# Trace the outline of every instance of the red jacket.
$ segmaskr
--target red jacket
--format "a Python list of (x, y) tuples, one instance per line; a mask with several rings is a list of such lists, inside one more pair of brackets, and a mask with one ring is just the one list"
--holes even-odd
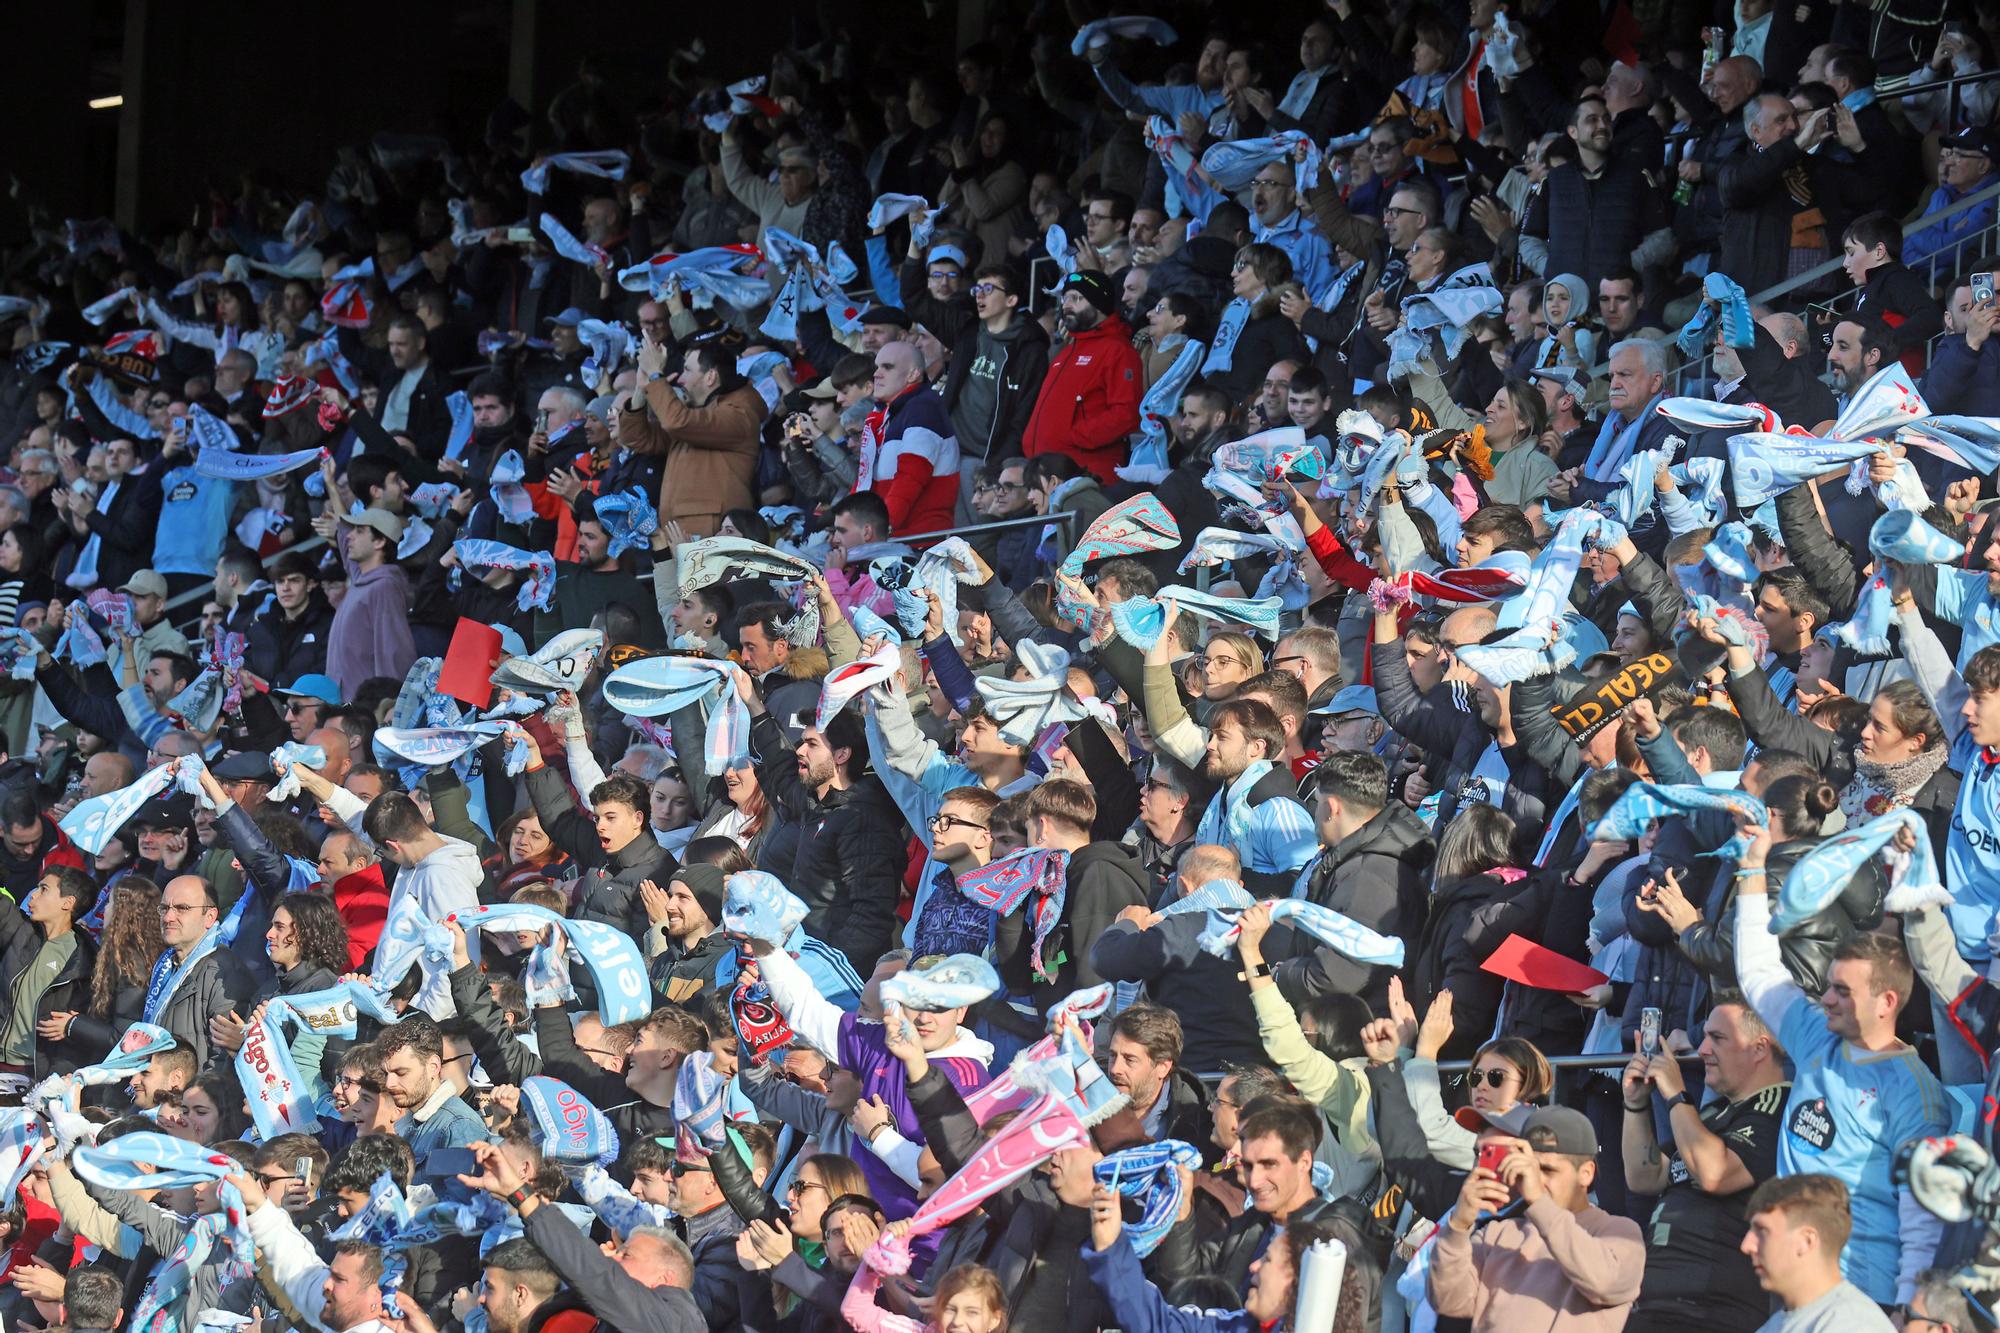
[(1130, 329), (1120, 317), (1109, 315), (1093, 328), (1076, 333), (1051, 362), (1023, 437), (1023, 455), (1030, 458), (1043, 453), (1066, 453), (1102, 482), (1115, 481), (1114, 468), (1129, 460), (1128, 436), (1139, 428), (1139, 404), (1143, 394), (1140, 356), (1132, 345)]
[(336, 910), (348, 928), (350, 964), (356, 972), (362, 970), (368, 955), (375, 947), (382, 932), (388, 909), (388, 894), (380, 864), (376, 863), (341, 878), (333, 886), (333, 898)]

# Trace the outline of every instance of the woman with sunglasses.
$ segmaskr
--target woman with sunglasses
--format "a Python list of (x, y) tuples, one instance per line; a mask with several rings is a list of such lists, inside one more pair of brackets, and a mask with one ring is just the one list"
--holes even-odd
[(835, 1274), (828, 1266), (825, 1224), (830, 1205), (835, 1199), (868, 1198), (865, 1180), (853, 1158), (835, 1153), (817, 1153), (801, 1159), (780, 1201), (758, 1186), (736, 1155), (718, 1152), (706, 1159), (714, 1169), (716, 1183), (729, 1205), (746, 1224), (736, 1244), (743, 1267), (770, 1272), (773, 1283), (773, 1300), (781, 1319), (800, 1309), (799, 1333), (832, 1333), (845, 1327), (838, 1308), (847, 1285), (845, 1274)]

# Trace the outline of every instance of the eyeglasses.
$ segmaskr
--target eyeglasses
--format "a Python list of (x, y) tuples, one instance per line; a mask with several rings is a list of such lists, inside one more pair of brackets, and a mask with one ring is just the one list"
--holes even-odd
[(1373, 156), (1385, 155), (1396, 151), (1399, 146), (1393, 142), (1382, 142), (1370, 141), (1367, 146), (1367, 151)]
[(162, 903), (159, 910), (162, 916), (186, 914), (197, 914), (214, 909), (205, 904), (179, 905)]
[(991, 282), (980, 282), (974, 284), (970, 289), (970, 293), (976, 297), (1002, 293), (1006, 290), (999, 284)]
[(1285, 188), (1285, 182), (1274, 178), (1265, 178), (1259, 177), (1252, 181), (1253, 188)]
[(931, 281), (951, 281), (959, 279), (962, 275), (956, 270), (949, 270), (936, 269), (928, 271), (928, 276)]
[(1236, 259), (1232, 264), (1231, 269), (1232, 274), (1234, 273), (1241, 272), (1250, 267), (1250, 261), (1246, 258)]
[(827, 1187), (819, 1182), (806, 1182), (795, 1180), (788, 1185), (786, 1192), (788, 1197), (797, 1198), (802, 1196), (806, 1191), (816, 1189), (826, 1191)]
[(977, 822), (941, 813), (932, 817), (928, 824), (934, 832), (941, 834), (948, 832), (955, 825), (985, 831), (989, 826)]
[(1519, 1077), (1513, 1070), (1490, 1067), (1482, 1070), (1477, 1068), (1466, 1073), (1467, 1086), (1471, 1088), (1483, 1086), (1497, 1090), (1505, 1086), (1508, 1081)]
[(1174, 790), (1168, 782), (1155, 777), (1149, 777), (1142, 785), (1142, 792), (1162, 791), (1170, 792)]
[(1205, 671), (1210, 671), (1221, 668), (1234, 667), (1242, 670), (1243, 664), (1235, 658), (1228, 656), (1211, 657), (1203, 656), (1199, 661), (1199, 665)]
[(1385, 218), (1404, 216), (1420, 216), (1419, 210), (1398, 206), (1391, 205), (1383, 208), (1381, 215)]
[(1271, 668), (1276, 669), (1282, 667), (1288, 663), (1304, 662), (1308, 659), (1302, 655), (1285, 655), (1272, 658), (1268, 663)]

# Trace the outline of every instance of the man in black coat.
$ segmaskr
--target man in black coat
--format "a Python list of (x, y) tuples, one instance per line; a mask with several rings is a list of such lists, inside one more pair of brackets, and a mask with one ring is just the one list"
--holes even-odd
[(644, 939), (650, 923), (640, 891), (642, 882), (666, 883), (678, 867), (677, 859), (657, 842), (650, 830), (651, 797), (646, 783), (626, 772), (612, 773), (590, 791), (590, 813), (580, 811), (564, 776), (543, 764), (537, 744), (531, 739), (526, 784), (538, 816), (551, 841), (583, 866), (572, 915), (618, 927), (635, 940)]
[(212, 884), (190, 873), (168, 880), (160, 901), (162, 939), (166, 946), (150, 980), (145, 1019), (161, 1026), (194, 1051), (199, 1064), (222, 1063), (234, 1054), (212, 1044), (210, 1037), (210, 1021), (227, 1014), (248, 1017), (249, 1001), (257, 989), (255, 978), (234, 953), (231, 941), (219, 937), (221, 914)]
[[(1316, 794), (1312, 807), (1325, 850), (1306, 873), (1305, 897), (1389, 938), (1415, 939), (1424, 921), (1430, 867), (1436, 847), (1426, 828), (1404, 804), (1390, 801), (1387, 768), (1379, 758), (1365, 751), (1337, 751), (1327, 755), (1311, 776)], [(1264, 949), (1287, 1000), (1296, 1006), (1316, 994), (1348, 994), (1361, 996), (1375, 1013), (1387, 1012), (1388, 983), (1396, 969), (1359, 963), (1302, 931), (1276, 925)]]
[(771, 840), (762, 869), (774, 874), (810, 907), (804, 928), (815, 937), (843, 951), (859, 973), (867, 974), (893, 942), (907, 843), (902, 817), (878, 778), (867, 772), (867, 749), (863, 726), (855, 712), (843, 709), (822, 728), (807, 727), (794, 750), (744, 674), (738, 685), (752, 717), (750, 747), (766, 797), (800, 833), (796, 840)]
[(292, 550), (281, 555), (273, 567), (273, 604), (249, 626), (245, 659), (247, 669), (270, 686), (288, 685), (303, 676), (325, 673), (327, 645), (335, 612), (319, 585), (317, 567), (308, 556)]
[(433, 462), (442, 457), (450, 435), (451, 421), (446, 399), (450, 389), (429, 355), (425, 325), (414, 316), (402, 315), (390, 321), (385, 353), (372, 353), (343, 330), (343, 352), (373, 374), (380, 388), (379, 423), (391, 436), (408, 436), (420, 458)]

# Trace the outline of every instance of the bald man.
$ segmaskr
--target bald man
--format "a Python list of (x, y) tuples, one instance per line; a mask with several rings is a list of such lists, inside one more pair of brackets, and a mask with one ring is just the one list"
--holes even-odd
[(258, 986), (253, 976), (216, 933), (222, 914), (212, 886), (198, 875), (182, 875), (169, 880), (162, 892), (159, 910), (164, 951), (154, 970), (143, 1019), (163, 1027), (194, 1051), (199, 1065), (221, 1067), (235, 1054), (211, 1042), (211, 1024), (218, 1019), (234, 1019), (239, 1025)]
[(336, 727), (328, 726), (313, 731), (307, 738), (307, 744), (321, 748), (327, 756), (327, 763), (315, 771), (337, 786), (343, 782), (352, 764), (349, 738), (346, 732)]
[(874, 353), (873, 396), (886, 412), (872, 486), (888, 508), (891, 532), (918, 534), (950, 528), (957, 500), (962, 456), (943, 400), (926, 385), (924, 359), (913, 343), (887, 342)]

